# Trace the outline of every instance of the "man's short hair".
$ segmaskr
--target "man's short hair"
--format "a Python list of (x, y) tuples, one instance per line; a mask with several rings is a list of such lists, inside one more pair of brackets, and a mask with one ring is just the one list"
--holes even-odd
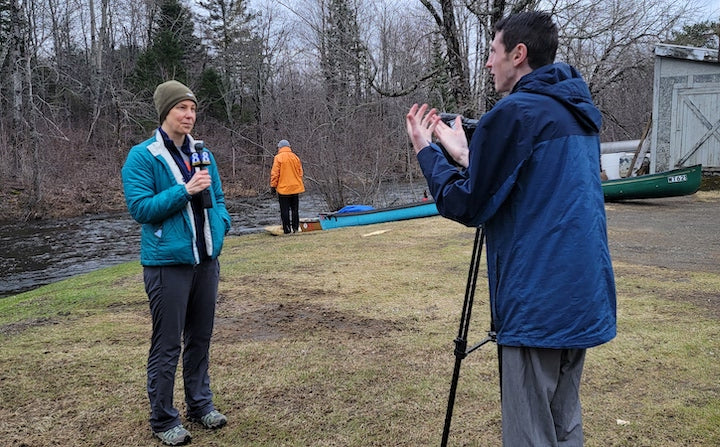
[(506, 17), (497, 22), (495, 26), (495, 33), (502, 32), (502, 41), (506, 51), (512, 50), (516, 45), (523, 43), (527, 47), (528, 61), (529, 65), (533, 70), (545, 65), (552, 64), (555, 60), (558, 44), (558, 30), (549, 13), (537, 11), (531, 11), (514, 14)]

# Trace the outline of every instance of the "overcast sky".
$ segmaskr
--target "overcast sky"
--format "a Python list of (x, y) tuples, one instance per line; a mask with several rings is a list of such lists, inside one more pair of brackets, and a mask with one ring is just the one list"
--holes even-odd
[(699, 4), (704, 5), (704, 9), (708, 16), (707, 18), (710, 20), (718, 20), (718, 17), (720, 17), (720, 0), (700, 0)]

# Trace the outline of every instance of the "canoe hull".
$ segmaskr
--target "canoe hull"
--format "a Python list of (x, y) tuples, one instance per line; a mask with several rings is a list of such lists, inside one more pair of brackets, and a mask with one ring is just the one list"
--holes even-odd
[(417, 203), (394, 207), (359, 212), (323, 214), (320, 217), (320, 224), (323, 230), (352, 226), (367, 225), (379, 223), (412, 219), (437, 215), (438, 211), (434, 201), (426, 201)]
[[(702, 165), (691, 166), (662, 173), (606, 181), (602, 182), (603, 193), (606, 201), (658, 198), (687, 195), (695, 193), (699, 188), (702, 177)], [(301, 231), (303, 232), (373, 224), (439, 215), (435, 201), (430, 200), (400, 206), (358, 212), (321, 214), (318, 220), (310, 219), (301, 222)]]
[(702, 165), (697, 165), (655, 174), (604, 181), (602, 185), (605, 201), (626, 200), (660, 198), (680, 196), (692, 194), (698, 190), (702, 179)]

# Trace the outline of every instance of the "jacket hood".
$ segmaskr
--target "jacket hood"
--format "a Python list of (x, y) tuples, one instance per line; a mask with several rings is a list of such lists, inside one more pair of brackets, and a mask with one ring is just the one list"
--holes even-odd
[(578, 120), (584, 127), (595, 132), (599, 132), (602, 122), (602, 117), (600, 112), (593, 103), (589, 90), (580, 73), (573, 67), (565, 63), (556, 63), (541, 67), (522, 77), (514, 87), (512, 92), (527, 92), (545, 95), (553, 98), (565, 106)]

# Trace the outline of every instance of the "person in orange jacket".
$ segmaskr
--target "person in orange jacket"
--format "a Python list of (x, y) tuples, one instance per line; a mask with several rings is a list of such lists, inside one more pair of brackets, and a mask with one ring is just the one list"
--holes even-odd
[(277, 193), (279, 201), (283, 231), (286, 234), (299, 231), (299, 194), (305, 191), (303, 180), (303, 171), (302, 164), (298, 156), (292, 152), (289, 142), (283, 139), (278, 144), (278, 153), (275, 155), (270, 177), (270, 185), (273, 191)]

